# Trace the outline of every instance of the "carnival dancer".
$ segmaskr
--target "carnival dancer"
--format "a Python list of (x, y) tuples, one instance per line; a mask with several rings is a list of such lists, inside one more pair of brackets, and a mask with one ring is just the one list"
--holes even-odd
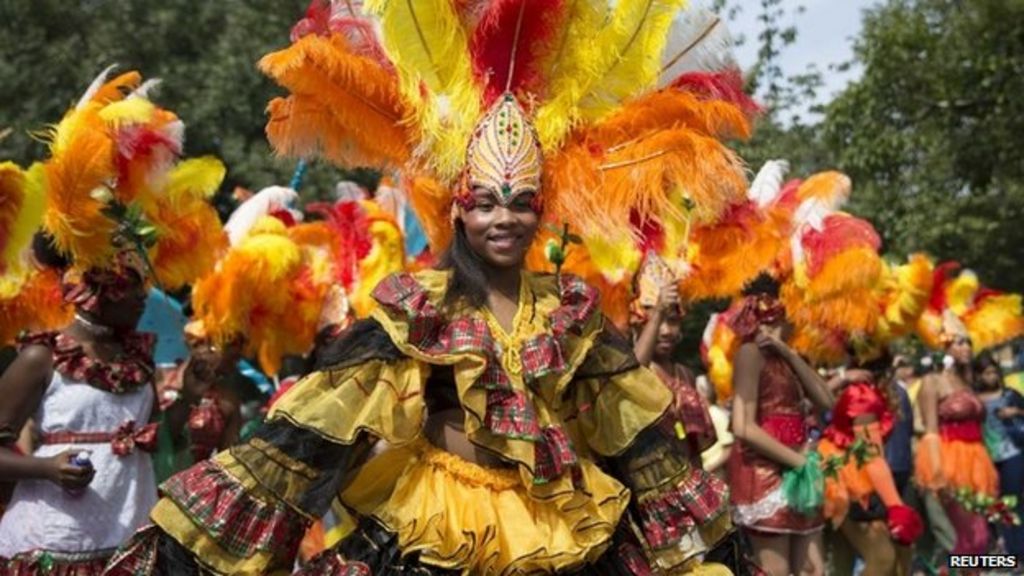
[[(673, 352), (680, 341), (684, 310), (679, 300), (678, 277), (655, 253), (649, 253), (638, 280), (637, 297), (631, 306), (635, 353), (639, 363), (650, 367), (674, 394), (669, 412), (674, 418), (666, 421), (660, 430), (669, 442), (663, 444), (664, 453), (659, 458), (676, 458), (687, 462), (687, 468), (676, 481), (683, 499), (675, 503), (679, 525), (689, 530), (681, 530), (676, 545), (680, 565), (699, 566), (707, 553), (722, 543), (732, 530), (729, 508), (729, 489), (723, 480), (704, 470), (701, 455), (716, 443), (716, 431), (706, 404), (697, 389), (695, 378), (691, 370), (673, 359)], [(643, 491), (633, 494), (640, 502), (646, 495)]]
[[(906, 553), (898, 554), (898, 548), (909, 547), (923, 532), (923, 524), (918, 514), (904, 503), (891, 470), (884, 456), (883, 448), (899, 416), (899, 409), (891, 383), (887, 379), (891, 361), (885, 354), (842, 373), (842, 388), (818, 449), (826, 469), (824, 514), (845, 541), (864, 561), (864, 574), (869, 576), (903, 573), (909, 566), (897, 564), (910, 556)], [(838, 553), (848, 549), (839, 542), (835, 549), (835, 558), (846, 557), (845, 569), (853, 572), (852, 556)]]
[(948, 344), (946, 350), (954, 362), (952, 367), (924, 378), (919, 400), (925, 427), (925, 434), (916, 451), (915, 478), (923, 488), (937, 493), (950, 520), (956, 530), (956, 539), (951, 554), (983, 554), (988, 550), (990, 534), (985, 516), (967, 510), (965, 503), (957, 501), (957, 491), (964, 490), (971, 496), (979, 493), (994, 498), (998, 493), (998, 474), (983, 442), (982, 427), (986, 417), (985, 406), (973, 391), (972, 345), (964, 325), (947, 313), (944, 330)]
[(936, 266), (929, 307), (918, 321), (918, 334), (927, 345), (945, 351), (946, 359), (944, 370), (924, 377), (918, 399), (926, 432), (918, 446), (915, 462), (915, 478), (921, 487), (937, 497), (956, 531), (952, 553), (975, 554), (985, 553), (989, 547), (988, 517), (999, 516), (999, 523), (1012, 522), (1012, 510), (1001, 511), (1005, 504), (997, 501), (999, 490), (998, 474), (984, 443), (985, 406), (975, 391), (978, 385), (972, 365), (974, 349), (984, 350), (1008, 341), (1024, 332), (1020, 295), (1002, 293), (982, 287), (976, 275), (953, 261)]
[[(662, 55), (679, 2), (633, 3), (580, 2), (574, 5), (500, 2), (465, 11), (461, 4), (418, 2), (365, 4), (378, 24), (384, 46), (377, 45), (373, 26), (351, 27), (353, 19), (334, 20), (340, 28), (302, 36), (290, 48), (263, 58), (262, 67), (293, 93), (271, 103), (268, 133), (278, 150), (305, 155), (320, 153), (342, 163), (378, 164), (403, 174), (413, 205), (436, 248), (447, 250), (439, 269), (390, 276), (375, 288), (372, 319), (355, 323), (334, 345), (333, 363), (303, 379), (280, 399), (255, 437), (168, 481), (151, 516), (156, 525), (138, 533), (109, 567), (109, 573), (264, 572), (290, 568), (303, 529), (337, 498), (362, 517), (357, 530), (306, 568), (307, 573), (555, 573), (579, 570), (602, 574), (680, 570), (673, 545), (684, 527), (673, 515), (680, 491), (670, 480), (684, 470), (685, 462), (642, 460), (666, 441), (658, 428), (673, 396), (666, 386), (636, 362), (630, 341), (603, 321), (597, 291), (572, 275), (527, 273), (523, 265), (545, 214), (566, 243), (577, 233), (588, 239), (613, 231), (629, 235), (631, 211), (644, 221), (681, 213), (683, 193), (702, 219), (714, 220), (731, 194), (742, 195), (746, 185), (740, 162), (718, 139), (731, 123), (705, 123), (695, 111), (732, 106), (682, 84), (671, 84), (685, 53)], [(636, 488), (650, 488), (644, 501), (630, 499)], [(663, 69), (671, 75), (661, 91), (654, 89)], [(369, 457), (378, 439), (387, 443), (385, 450)]]
[[(811, 445), (807, 426), (806, 399), (818, 410), (829, 410), (835, 401), (820, 376), (784, 342), (788, 331), (784, 309), (778, 298), (778, 283), (764, 274), (748, 287), (741, 310), (731, 319), (732, 328), (742, 342), (736, 354), (734, 374), (733, 432), (737, 439), (730, 458), (729, 475), (735, 523), (748, 533), (757, 565), (770, 574), (824, 574), (824, 560), (822, 539), (821, 478), (818, 458)], [(787, 474), (794, 480), (784, 483)], [(796, 493), (804, 494), (804, 502)]]
[[(25, 171), (25, 186), (45, 196), (45, 210), (19, 224), (45, 229), (57, 251), (71, 263), (63, 277), (64, 299), (74, 310), (74, 320), (60, 330), (28, 334), (18, 357), (0, 380), (0, 443), (10, 443), (31, 416), (41, 442), (31, 455), (19, 456), (0, 450), (0, 478), (18, 480), (10, 505), (0, 522), (0, 572), (8, 574), (99, 574), (118, 545), (146, 520), (147, 511), (157, 496), (149, 451), (156, 441), (153, 376), (153, 337), (135, 331), (150, 281), (176, 290), (209, 269), (224, 244), (216, 212), (206, 199), (217, 189), (224, 175), (224, 166), (213, 157), (180, 161), (184, 124), (172, 113), (156, 106), (144, 96), (148, 87), (134, 71), (107, 81), (105, 71), (53, 130), (49, 159)], [(198, 382), (187, 369), (184, 387), (191, 393), (202, 394)]]

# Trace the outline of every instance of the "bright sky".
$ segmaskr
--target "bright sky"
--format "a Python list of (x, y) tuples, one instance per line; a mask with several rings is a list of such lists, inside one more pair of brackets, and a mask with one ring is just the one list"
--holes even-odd
[[(831, 67), (851, 59), (853, 42), (860, 30), (862, 10), (878, 3), (878, 0), (785, 0), (785, 4), (798, 31), (795, 43), (784, 49), (780, 57), (780, 64), (785, 75), (799, 74), (807, 70), (809, 65), (815, 65), (824, 75), (825, 85), (818, 96), (820, 101), (827, 101), (861, 73), (856, 67), (842, 73), (835, 70)], [(741, 66), (747, 68), (756, 61), (757, 39), (760, 29), (757, 17), (760, 11), (760, 3), (755, 0), (743, 0), (736, 3), (743, 8), (735, 21), (729, 23), (730, 30), (735, 37), (744, 36), (746, 41), (736, 49), (736, 56)], [(807, 9), (801, 14), (796, 14), (796, 8), (801, 4)]]

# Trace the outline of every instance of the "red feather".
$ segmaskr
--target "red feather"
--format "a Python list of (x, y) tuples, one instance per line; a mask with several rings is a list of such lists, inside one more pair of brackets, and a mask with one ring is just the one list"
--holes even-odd
[(336, 254), (339, 279), (346, 290), (354, 284), (358, 273), (359, 262), (368, 255), (372, 247), (369, 222), (365, 211), (358, 201), (340, 201), (333, 205), (326, 203), (314, 203), (306, 207), (308, 212), (322, 215), (326, 223), (337, 233), (339, 246)]
[[(485, 104), (489, 105), (508, 89), (513, 92), (533, 91), (541, 81), (538, 56), (546, 52), (542, 48), (553, 40), (554, 33), (564, 15), (563, 0), (495, 0), (490, 4), (473, 33), (469, 43), (475, 76), (485, 84)], [(513, 78), (509, 82), (510, 70)]]
[(947, 261), (936, 266), (933, 272), (933, 289), (929, 304), (929, 306), (932, 310), (941, 311), (945, 309), (947, 305), (945, 288), (953, 274), (961, 268), (960, 262), (952, 261)]
[(664, 247), (665, 237), (664, 230), (660, 223), (651, 218), (641, 222), (638, 212), (632, 211), (630, 218), (632, 228), (638, 231), (641, 241), (639, 248), (644, 253), (649, 251), (660, 252)]
[(859, 218), (845, 215), (832, 215), (824, 219), (822, 231), (812, 230), (805, 233), (802, 242), (808, 254), (808, 270), (811, 276), (815, 276), (829, 259), (843, 251), (855, 248), (868, 247), (877, 251), (881, 245), (881, 241), (876, 231), (870, 223)]
[(682, 74), (670, 84), (673, 88), (694, 93), (706, 99), (723, 101), (734, 105), (741, 109), (749, 118), (760, 114), (762, 107), (752, 98), (744, 92), (741, 72), (734, 68), (718, 72), (693, 72)]
[(329, 35), (329, 26), (332, 10), (331, 2), (328, 0), (311, 0), (305, 14), (305, 17), (293, 26), (290, 35), (290, 39), (293, 43), (305, 36), (314, 34), (325, 36)]

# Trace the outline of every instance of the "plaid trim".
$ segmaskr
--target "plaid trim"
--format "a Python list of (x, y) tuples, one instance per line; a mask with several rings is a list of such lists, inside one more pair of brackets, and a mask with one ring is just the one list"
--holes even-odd
[(157, 549), (162, 531), (156, 525), (149, 525), (140, 529), (126, 542), (120, 548), (110, 561), (105, 576), (131, 576), (152, 574), (155, 568), (158, 553)]
[(680, 539), (694, 527), (708, 523), (725, 511), (725, 507), (728, 501), (728, 486), (719, 478), (698, 467), (693, 467), (676, 485), (662, 492), (642, 496), (637, 504), (640, 522), (645, 537), (651, 548), (662, 548), (676, 544)]
[(525, 394), (521, 392), (498, 390), (490, 390), (487, 395), (487, 408), (484, 424), (492, 432), (498, 435), (537, 442), (544, 440), (534, 407)]
[(246, 558), (258, 552), (271, 552), (282, 558), (292, 558), (306, 528), (305, 520), (282, 503), (266, 503), (249, 494), (243, 485), (213, 461), (205, 461), (171, 478), (160, 487), (164, 495), (171, 500), (226, 551), (237, 557)]
[(0, 575), (7, 576), (101, 576), (113, 551), (109, 550), (94, 552), (73, 553), (44, 550), (35, 550), (30, 552), (19, 554), (10, 559), (0, 558)]
[(568, 470), (575, 470), (578, 465), (578, 458), (571, 441), (561, 427), (555, 426), (548, 426), (543, 429), (543, 440), (535, 444), (535, 460), (534, 483), (544, 483), (559, 477)]
[(155, 348), (156, 338), (155, 334), (131, 331), (118, 335), (123, 351), (117, 360), (106, 362), (93, 358), (86, 353), (81, 343), (70, 336), (60, 332), (40, 332), (27, 335), (19, 340), (19, 349), (31, 345), (43, 345), (53, 352), (54, 369), (69, 379), (87, 384), (95, 388), (115, 394), (126, 394), (152, 382), (155, 371), (153, 352)]
[[(425, 288), (410, 273), (397, 273), (383, 280), (373, 292), (373, 296), (385, 311), (404, 320), (409, 326), (408, 344), (429, 356), (465, 353), (476, 353), (487, 359), (487, 367), (473, 386), (488, 390), (484, 426), (494, 435), (535, 442), (534, 481), (542, 484), (558, 477), (578, 464), (578, 457), (565, 433), (560, 427), (550, 426), (542, 430), (530, 396), (527, 392), (515, 390), (500, 361), (500, 344), (492, 335), (486, 320), (469, 315), (447, 320), (431, 301)], [(550, 374), (561, 374), (570, 368), (565, 350), (570, 350), (569, 338), (581, 336), (587, 323), (598, 313), (599, 293), (576, 276), (564, 275), (560, 277), (559, 292), (560, 304), (548, 317), (548, 330), (525, 341), (520, 351), (524, 382), (532, 383)]]
[[(409, 325), (408, 343), (427, 355), (437, 355), (473, 352), (492, 360), (500, 356), (498, 346), (485, 320), (470, 315), (447, 320), (429, 299), (428, 293), (410, 273), (397, 273), (383, 280), (373, 292), (373, 296), (385, 310), (404, 319)], [(524, 343), (521, 352), (524, 378), (529, 381), (539, 379), (547, 374), (564, 372), (567, 368), (564, 351), (569, 336), (580, 336), (589, 319), (599, 312), (599, 293), (574, 275), (562, 275), (561, 280), (560, 305), (549, 316), (550, 331), (535, 336)]]

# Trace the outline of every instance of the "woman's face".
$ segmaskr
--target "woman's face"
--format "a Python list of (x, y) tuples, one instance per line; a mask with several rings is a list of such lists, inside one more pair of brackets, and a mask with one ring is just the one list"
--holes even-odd
[(973, 355), (971, 341), (967, 338), (961, 337), (957, 337), (949, 344), (947, 352), (955, 361), (959, 365), (965, 365), (970, 363)]
[(136, 327), (145, 309), (147, 293), (143, 279), (134, 273), (129, 271), (124, 286), (119, 286), (115, 289), (105, 287), (101, 289), (98, 309), (95, 315), (101, 324), (115, 328), (132, 329)]
[(472, 207), (462, 210), (461, 217), (469, 245), (478, 256), (487, 264), (496, 268), (521, 267), (530, 246), (536, 233), (539, 222), (539, 216), (533, 208), (534, 192), (519, 193), (507, 206), (500, 204), (495, 194), (489, 190), (480, 187), (472, 189), (473, 200)]
[(980, 373), (980, 379), (984, 389), (995, 389), (1001, 387), (1001, 380), (999, 371), (995, 366), (989, 365)]
[(678, 344), (682, 337), (682, 321), (684, 317), (684, 313), (680, 307), (667, 312), (660, 323), (654, 350), (656, 356), (661, 357), (667, 357), (671, 355)]
[(242, 341), (237, 339), (222, 347), (216, 345), (208, 339), (202, 338), (188, 338), (187, 342), (192, 360), (200, 364), (209, 377), (228, 375), (241, 358)]

